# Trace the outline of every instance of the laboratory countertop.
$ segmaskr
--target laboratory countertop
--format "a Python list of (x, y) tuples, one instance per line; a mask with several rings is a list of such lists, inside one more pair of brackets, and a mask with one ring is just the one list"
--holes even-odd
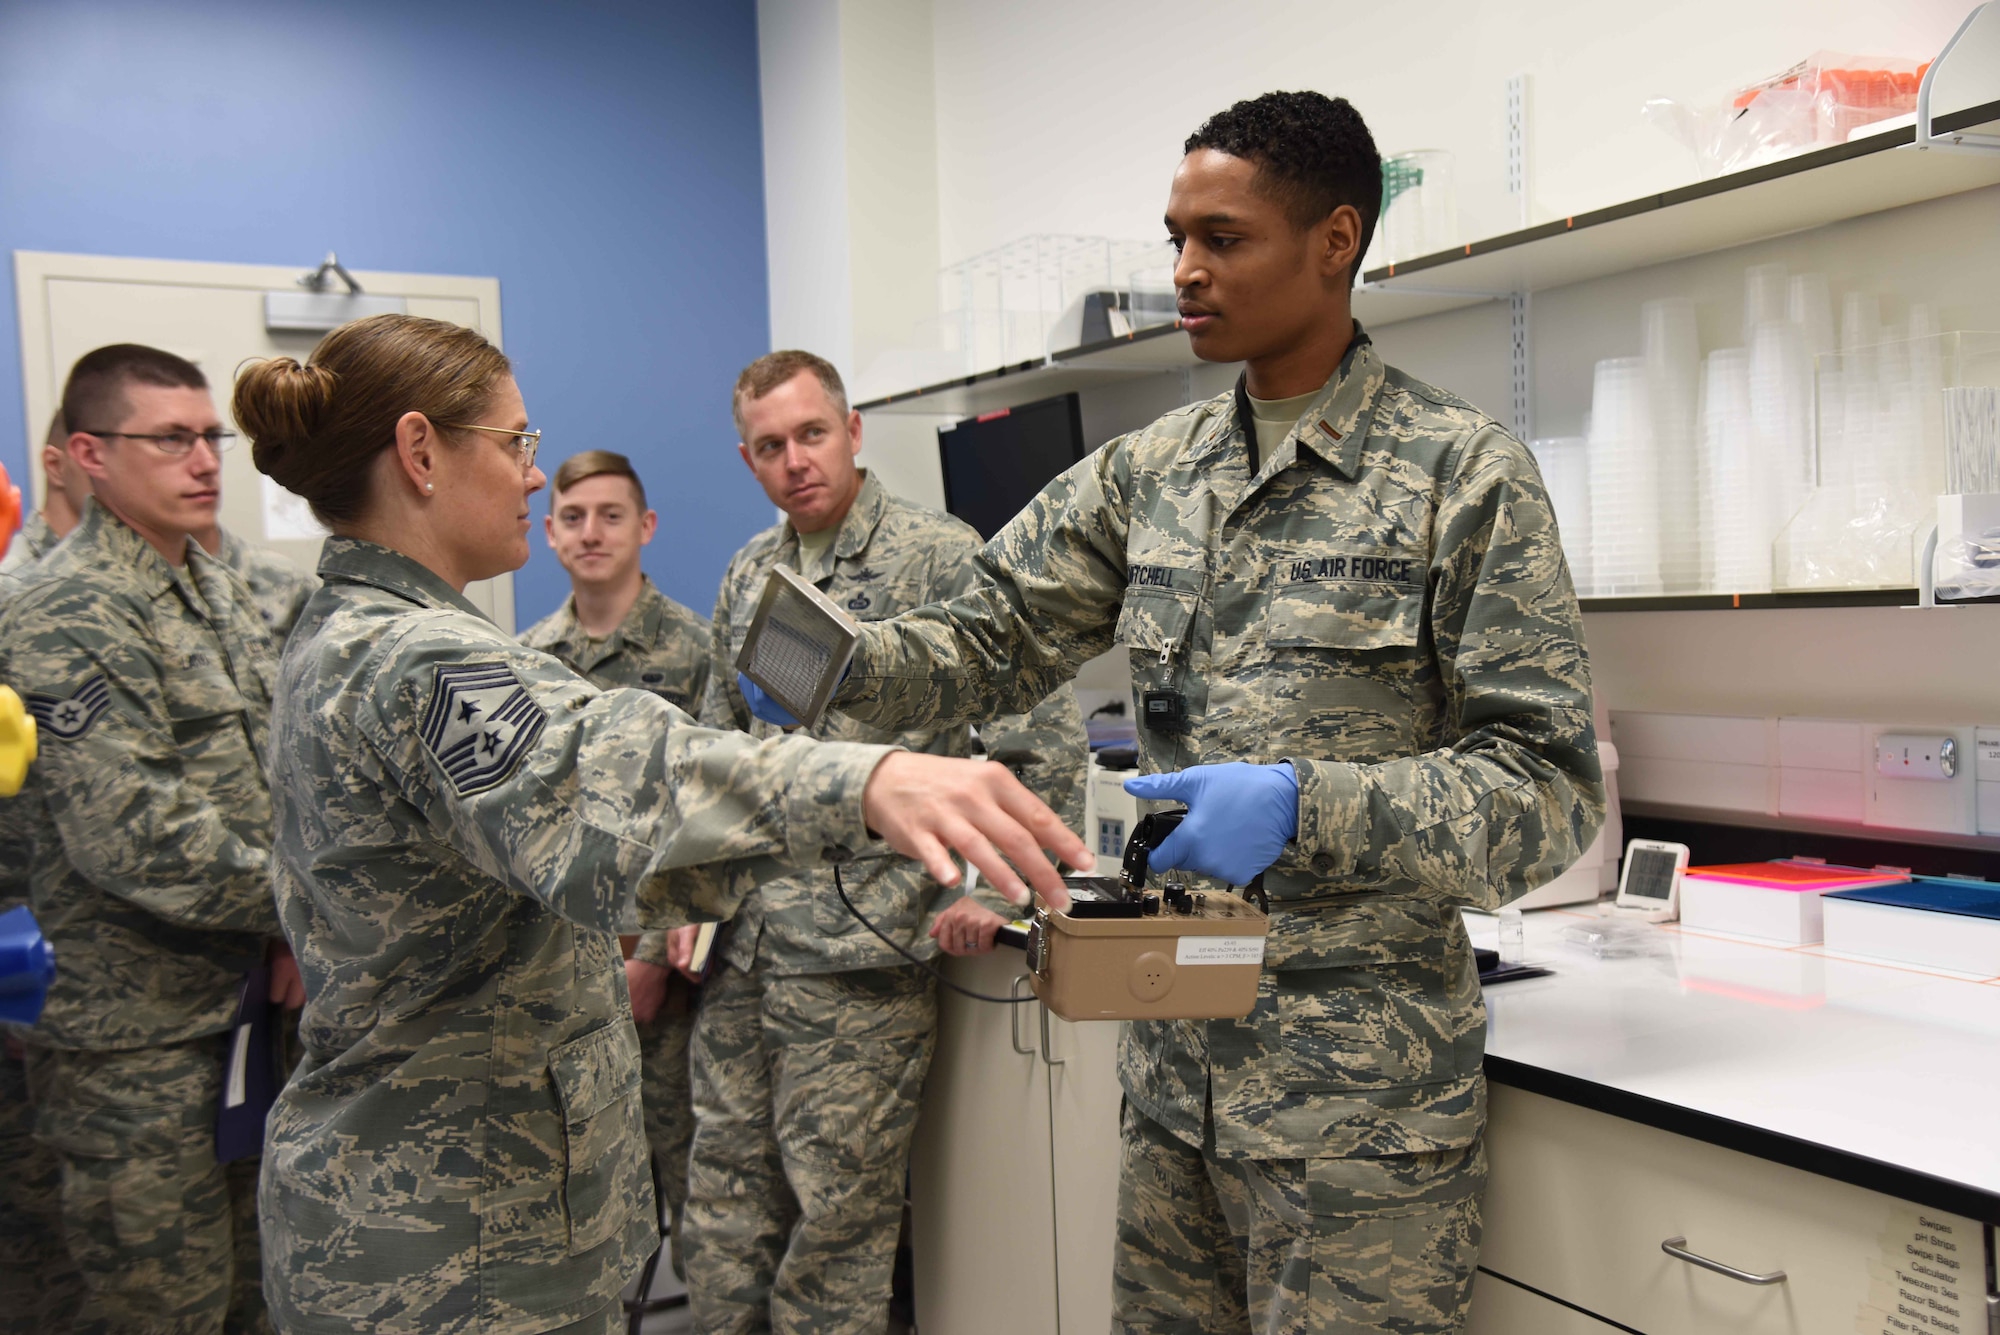
[[(1583, 906), (1525, 913), (1525, 963), (1551, 967), (1552, 975), (1488, 986), (1488, 1078), (1989, 1223), (2000, 1224), (2000, 982), (1832, 955), (1817, 946), (1789, 947), (1660, 926), (1646, 928), (1649, 955), (1601, 959), (1563, 938), (1563, 931), (1605, 911)], [(1497, 919), (1469, 912), (1464, 916), (1475, 945), (1495, 946)]]

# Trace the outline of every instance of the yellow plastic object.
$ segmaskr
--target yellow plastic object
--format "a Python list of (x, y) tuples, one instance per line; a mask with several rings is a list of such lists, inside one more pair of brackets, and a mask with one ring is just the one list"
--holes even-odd
[(27, 770), (37, 755), (37, 738), (35, 721), (28, 714), (20, 696), (10, 688), (0, 684), (0, 797), (11, 797), (18, 793), (25, 779)]

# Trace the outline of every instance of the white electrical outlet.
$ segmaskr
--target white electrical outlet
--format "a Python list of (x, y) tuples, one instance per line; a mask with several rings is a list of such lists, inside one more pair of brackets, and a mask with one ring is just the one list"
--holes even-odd
[(1976, 831), (1975, 785), (1971, 765), (1964, 763), (1973, 750), (1973, 728), (1913, 728), (1882, 725), (1868, 725), (1868, 743), (1873, 762), (1868, 775), (1867, 824), (1871, 826), (1969, 835)]
[(1979, 834), (2000, 836), (2000, 727), (1982, 727), (1975, 730), (1976, 825)]

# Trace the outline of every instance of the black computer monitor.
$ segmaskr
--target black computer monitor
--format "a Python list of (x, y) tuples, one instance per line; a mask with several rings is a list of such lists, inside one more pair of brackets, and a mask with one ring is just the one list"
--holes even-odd
[(1087, 455), (1078, 396), (1075, 392), (981, 415), (938, 430), (946, 508), (989, 539), (1018, 513), (1045, 485)]

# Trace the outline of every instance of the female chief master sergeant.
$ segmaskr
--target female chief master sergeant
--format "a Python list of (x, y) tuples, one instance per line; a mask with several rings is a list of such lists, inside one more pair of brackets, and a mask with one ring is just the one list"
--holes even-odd
[(303, 1062), (271, 1113), (260, 1204), (270, 1308), (286, 1332), (598, 1332), (617, 1328), (619, 1292), (658, 1241), (639, 1107), (640, 1066), (614, 933), (637, 914), (647, 927), (726, 915), (766, 870), (826, 859), (880, 836), (953, 880), (947, 846), (965, 853), (1017, 899), (1026, 893), (993, 846), (1060, 897), (1060, 880), (1036, 848), (1088, 863), (1082, 843), (1002, 768), (867, 747), (706, 731), (650, 692), (601, 690), (503, 634), (462, 597), (464, 584), (523, 564), (530, 495), (544, 483), (507, 359), (475, 333), (432, 320), (382, 315), (335, 330), (304, 365), (282, 358), (246, 370), (233, 400), (259, 469), (307, 500), (330, 529), (314, 594), (283, 654), (271, 736), (277, 904), (307, 985)]

